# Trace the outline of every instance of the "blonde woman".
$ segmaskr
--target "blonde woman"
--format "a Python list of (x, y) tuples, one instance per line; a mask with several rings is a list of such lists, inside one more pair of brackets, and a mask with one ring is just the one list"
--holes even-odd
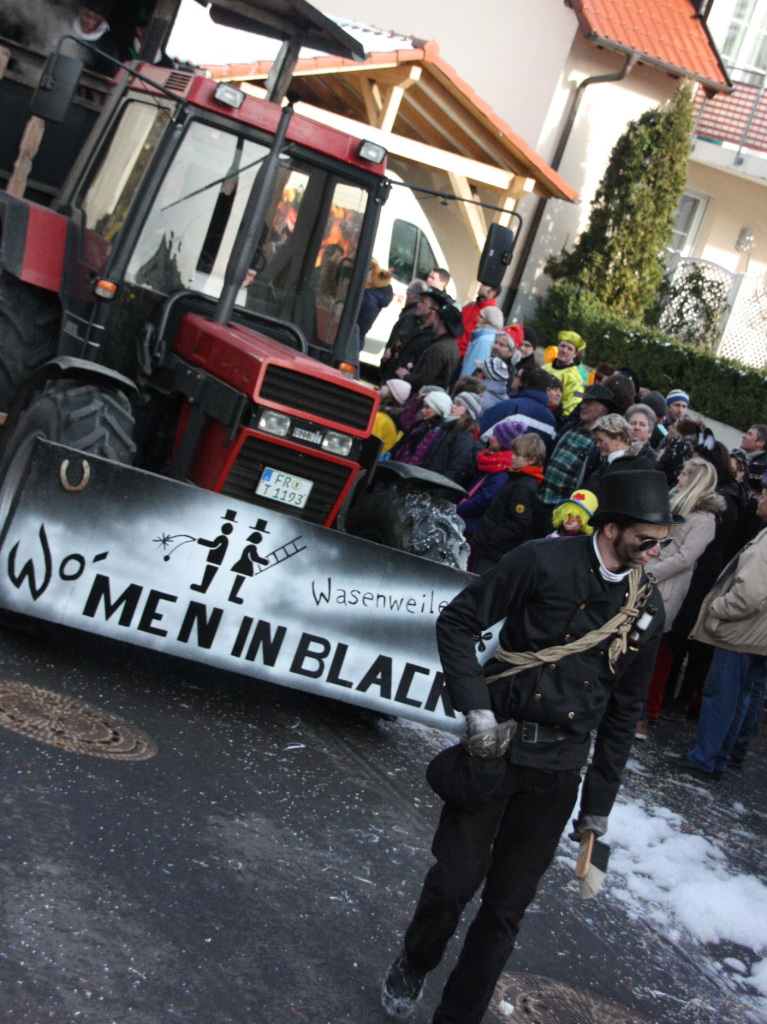
[(663, 599), (666, 612), (665, 631), (659, 649), (646, 703), (646, 718), (637, 726), (637, 738), (647, 738), (647, 720), (657, 719), (663, 700), (664, 693), (675, 651), (670, 634), (673, 624), (688, 590), (696, 562), (714, 538), (717, 518), (725, 509), (725, 500), (716, 494), (717, 476), (712, 464), (699, 457), (694, 457), (685, 463), (679, 475), (677, 485), (671, 492), (671, 510), (686, 520), (682, 525), (670, 528), (669, 542), (653, 562), (650, 574), (656, 583)]
[[(601, 499), (605, 476), (614, 471), (633, 470), (645, 470), (654, 468), (653, 460), (633, 452), (631, 445), (631, 428), (626, 419), (618, 413), (609, 413), (595, 422), (591, 429), (594, 440), (595, 453), (588, 458), (585, 470), (583, 485)], [(598, 456), (598, 462), (594, 463), (594, 457)]]

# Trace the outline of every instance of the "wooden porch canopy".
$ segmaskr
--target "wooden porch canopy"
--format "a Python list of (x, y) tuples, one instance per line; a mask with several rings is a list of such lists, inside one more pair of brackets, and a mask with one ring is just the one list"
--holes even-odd
[[(519, 197), (531, 191), (542, 197), (575, 200), (578, 194), (509, 127), (440, 56), (437, 43), (398, 39), (413, 46), (409, 48), (368, 53), (364, 62), (323, 55), (299, 59), (289, 91), (290, 97), (309, 106), (303, 110), (316, 119), (338, 127), (359, 134), (359, 123), (375, 129), (369, 136), (384, 145), (393, 156), (446, 174), (450, 191), (461, 198), (476, 198), (476, 188), (507, 213), (489, 219), (507, 221)], [(273, 62), (260, 62), (205, 67), (213, 79), (258, 84), (266, 79)], [(481, 250), (487, 228), (481, 209), (461, 202), (464, 217)]]

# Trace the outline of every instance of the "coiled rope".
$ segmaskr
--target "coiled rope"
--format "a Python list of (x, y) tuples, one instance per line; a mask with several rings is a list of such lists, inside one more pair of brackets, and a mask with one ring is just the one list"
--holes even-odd
[(627, 651), (629, 631), (640, 614), (653, 589), (652, 581), (640, 587), (642, 569), (634, 568), (629, 575), (628, 591), (625, 602), (614, 616), (604, 625), (565, 645), (554, 646), (535, 652), (511, 652), (499, 646), (494, 656), (499, 660), (509, 663), (512, 667), (485, 679), (488, 684), (500, 679), (540, 665), (552, 664), (569, 655), (583, 652), (596, 646), (604, 640), (613, 635), (608, 651), (608, 661), (611, 672), (615, 675), (615, 666), (619, 657)]

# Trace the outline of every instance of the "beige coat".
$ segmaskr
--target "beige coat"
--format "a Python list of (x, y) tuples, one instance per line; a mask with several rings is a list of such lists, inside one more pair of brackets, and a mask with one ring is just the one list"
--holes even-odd
[(671, 530), (672, 541), (648, 567), (648, 574), (657, 582), (666, 610), (665, 631), (670, 631), (687, 593), (697, 561), (714, 538), (716, 527), (716, 514), (725, 508), (724, 500), (717, 495), (710, 495), (702, 499), (688, 516), (685, 523)]
[(735, 556), (721, 574), (719, 580), (704, 600), (697, 622), (691, 634), (692, 638), (727, 650), (760, 655), (767, 655), (767, 528), (763, 530)]

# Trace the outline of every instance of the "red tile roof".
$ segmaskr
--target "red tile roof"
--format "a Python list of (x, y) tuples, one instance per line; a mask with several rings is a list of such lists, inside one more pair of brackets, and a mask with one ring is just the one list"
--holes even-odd
[(707, 88), (717, 91), (730, 88), (730, 82), (704, 21), (698, 15), (692, 0), (569, 0), (584, 33), (590, 41), (621, 52), (636, 51), (642, 62), (676, 74), (689, 74)]

